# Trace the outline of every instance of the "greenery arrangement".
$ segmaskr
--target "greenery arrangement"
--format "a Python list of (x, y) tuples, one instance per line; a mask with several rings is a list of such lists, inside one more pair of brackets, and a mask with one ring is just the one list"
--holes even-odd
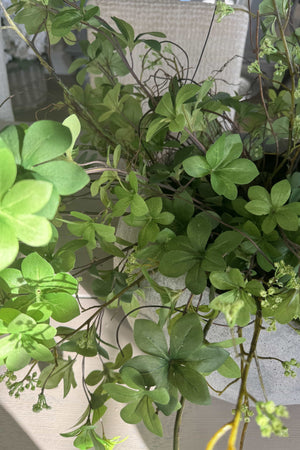
[[(214, 91), (214, 78), (198, 83), (188, 78), (185, 68), (162, 33), (154, 31), (136, 35), (130, 24), (113, 16), (113, 27), (101, 17), (98, 7), (64, 0), (14, 0), (8, 10), (0, 3), (8, 24), (27, 44), (64, 90), (64, 101), (58, 107), (66, 107), (70, 114), (62, 124), (48, 120), (6, 127), (0, 134), (0, 361), (6, 367), (1, 376), (12, 396), (19, 397), (24, 389), (41, 389), (33, 411), (47, 410), (46, 391), (63, 383), (65, 397), (76, 384), (72, 368), (79, 355), (85, 358), (99, 357), (99, 369), (82, 375), (88, 404), (75, 430), (62, 436), (73, 437), (76, 449), (112, 449), (119, 441), (98, 435), (95, 425), (105, 413), (109, 398), (125, 404), (121, 412), (123, 421), (135, 424), (141, 421), (152, 432), (162, 437), (161, 415), (175, 414), (173, 449), (179, 449), (179, 426), (185, 401), (203, 405), (211, 402), (206, 376), (215, 371), (232, 381), (240, 381), (234, 417), (215, 434), (206, 447), (211, 450), (225, 433), (229, 432), (228, 449), (235, 449), (240, 419), (244, 418), (242, 442), (254, 407), (262, 436), (287, 436), (287, 429), (280, 419), (289, 416), (284, 406), (254, 398), (247, 388), (247, 379), (262, 327), (267, 324), (274, 330), (277, 322), (293, 328), (292, 321), (300, 318), (299, 238), (300, 190), (299, 154), (300, 128), (300, 87), (298, 80), (300, 59), (299, 28), (289, 27), (291, 1), (263, 0), (257, 13), (245, 11), (257, 24), (255, 58), (248, 71), (256, 74), (260, 95), (258, 103)], [(34, 47), (34, 38), (29, 42), (16, 25), (23, 24), (30, 35), (46, 31), (51, 45), (62, 39), (71, 46), (75, 41), (74, 30), (90, 29), (94, 36), (93, 42), (80, 41), (83, 56), (72, 63), (69, 72), (76, 71), (78, 84), (68, 90)], [(133, 357), (130, 343), (121, 349), (115, 361), (109, 355), (111, 345), (101, 340), (101, 322), (105, 308), (123, 307), (126, 315), (134, 316), (134, 341), (143, 354)], [(68, 326), (68, 322), (90, 309), (77, 298), (79, 275), (85, 269), (94, 276), (93, 289), (99, 303), (77, 329)], [(157, 321), (137, 318), (144, 292), (149, 286), (160, 295), (162, 305), (155, 305)], [(207, 332), (219, 315), (224, 315), (232, 332), (231, 342), (208, 342)], [(85, 210), (68, 211), (67, 206), (75, 195), (99, 198), (99, 209), (94, 215)], [(118, 235), (116, 220), (136, 231), (136, 241), (128, 241)], [(243, 327), (255, 322), (249, 353), (244, 348)], [(82, 269), (76, 259), (76, 251), (85, 247), (92, 261)], [(281, 362), (287, 375), (294, 375), (299, 363), (293, 359)], [(141, 54), (142, 74), (137, 74), (131, 64), (133, 51)], [(264, 60), (275, 64), (272, 79), (268, 78), (261, 68)], [(220, 18), (235, 10), (220, 2), (215, 9)], [(61, 224), (67, 227), (71, 240), (60, 245)], [(181, 276), (185, 279), (183, 290), (173, 290), (172, 280)], [(119, 262), (110, 270), (103, 270), (103, 262), (117, 257)], [(225, 349), (231, 346), (238, 347), (239, 359), (235, 361)], [(157, 271), (169, 280), (167, 287), (157, 284)], [(102, 260), (95, 259), (95, 252), (99, 247), (108, 255)], [(177, 301), (184, 291), (190, 299), (183, 305)], [(87, 74), (96, 74), (94, 85), (85, 82)], [(122, 76), (132, 75), (132, 83), (123, 84)], [(25, 377), (18, 378), (18, 370), (29, 368)], [(39, 361), (45, 363), (42, 371), (37, 370)], [(203, 301), (207, 292), (210, 302)]]

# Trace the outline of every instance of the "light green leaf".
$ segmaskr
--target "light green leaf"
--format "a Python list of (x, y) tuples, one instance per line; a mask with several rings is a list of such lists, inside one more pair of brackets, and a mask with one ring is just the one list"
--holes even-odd
[(132, 214), (139, 217), (140, 216), (142, 216), (148, 213), (148, 209), (147, 205), (145, 201), (139, 194), (135, 193), (132, 198), (130, 205), (131, 205), (131, 210)]
[(176, 108), (178, 109), (184, 103), (196, 96), (201, 89), (200, 85), (194, 84), (187, 84), (183, 86), (182, 86), (177, 93), (176, 98)]
[(211, 175), (211, 185), (213, 189), (217, 194), (222, 195), (230, 200), (232, 200), (236, 199), (238, 193), (236, 185), (229, 179), (225, 176), (223, 176), (222, 170), (217, 170), (219, 171), (212, 172)]
[(232, 134), (228, 135), (223, 134), (208, 150), (206, 154), (206, 159), (208, 163), (212, 169), (217, 169), (225, 166), (230, 162), (240, 157), (243, 149), (243, 145), (240, 136), (236, 134)]
[(37, 212), (43, 208), (49, 200), (52, 192), (52, 185), (47, 182), (35, 180), (22, 180), (13, 186), (3, 199), (2, 206), (3, 210), (9, 214), (15, 215), (24, 214), (32, 214)]
[(188, 158), (183, 161), (183, 167), (187, 174), (191, 176), (191, 177), (200, 178), (205, 176), (209, 174), (211, 170), (211, 168), (207, 162), (205, 158), (205, 157), (196, 155), (198, 156), (192, 156)]
[(129, 174), (129, 182), (131, 187), (136, 194), (138, 191), (138, 182), (136, 174), (132, 171)]
[(148, 429), (151, 432), (161, 437), (162, 437), (163, 434), (162, 425), (158, 416), (155, 411), (150, 398), (146, 396), (145, 396), (139, 404), (138, 406), (138, 410), (142, 418), (145, 425)]
[(68, 127), (71, 133), (72, 137), (72, 141), (70, 146), (66, 151), (67, 154), (71, 154), (72, 151), (76, 141), (80, 133), (81, 129), (80, 121), (79, 121), (78, 117), (74, 114), (72, 114), (65, 119), (62, 124), (67, 127)]
[(141, 350), (146, 353), (168, 359), (168, 348), (164, 333), (160, 326), (154, 322), (150, 320), (142, 319), (136, 319), (134, 326), (134, 338), (136, 343)]
[(22, 338), (22, 342), (23, 346), (26, 351), (32, 358), (37, 360), (40, 361), (51, 361), (53, 360), (53, 356), (51, 352), (45, 345), (41, 344), (36, 341), (31, 337), (27, 335), (23, 335)]
[(34, 319), (27, 315), (22, 313), (19, 313), (17, 317), (12, 320), (8, 325), (8, 332), (11, 333), (25, 333), (28, 331), (32, 330), (36, 325), (36, 323)]
[[(39, 340), (49, 340), (53, 338), (56, 334), (57, 330), (53, 327), (48, 324), (44, 324), (40, 323), (41, 324), (36, 324), (33, 328), (26, 331), (26, 334), (31, 336)], [(17, 320), (20, 317), (18, 316)]]
[(53, 159), (64, 154), (72, 144), (72, 136), (70, 131), (68, 128), (57, 122), (46, 120), (41, 121), (37, 121), (30, 126), (26, 132), (22, 150), (22, 158), (24, 167), (29, 169), (36, 165)]
[(90, 180), (89, 177), (83, 169), (74, 162), (60, 160), (58, 161), (51, 161), (41, 165), (37, 166), (34, 170), (45, 179), (51, 181), (54, 185), (60, 195), (70, 195), (80, 190), (88, 184)]
[(283, 206), (288, 200), (290, 196), (291, 192), (291, 187), (289, 181), (285, 179), (286, 180), (282, 180), (274, 185), (273, 186), (270, 193), (271, 197), (271, 201), (273, 205), (273, 206), (278, 207)]
[(17, 335), (10, 335), (0, 338), (0, 360), (1, 360), (7, 357), (8, 354), (14, 350), (18, 342), (19, 338)]
[(47, 245), (51, 239), (52, 235), (52, 230), (51, 225), (46, 218), (38, 216), (28, 214), (23, 214), (16, 217), (11, 217), (11, 222), (17, 236), (19, 240), (30, 246), (38, 247)]
[(14, 350), (10, 352), (5, 362), (7, 369), (11, 371), (16, 371), (21, 369), (25, 367), (30, 363), (31, 357), (26, 351), (23, 347), (19, 347), (14, 349)]
[(271, 209), (271, 205), (268, 203), (264, 201), (260, 200), (252, 200), (245, 205), (245, 209), (251, 213), (251, 214), (258, 215), (266, 215), (270, 213)]
[[(16, 165), (20, 165), (21, 163), (20, 150), (20, 140), (22, 139), (23, 131), (18, 127), (14, 125), (12, 125), (3, 129), (0, 134), (0, 147), (2, 147), (1, 140), (3, 140), (6, 145), (5, 146), (13, 153)], [(1, 167), (1, 162), (0, 165)], [(0, 191), (1, 193), (1, 188)]]
[(43, 300), (48, 304), (52, 311), (52, 318), (57, 321), (64, 323), (69, 321), (78, 316), (80, 312), (78, 304), (75, 298), (71, 295), (67, 293), (61, 292), (54, 292), (43, 295)]
[(124, 367), (132, 367), (139, 371), (143, 376), (145, 380), (145, 385), (150, 386), (166, 387), (168, 384), (168, 370), (169, 360), (155, 356), (149, 355), (141, 355), (130, 359), (130, 360), (125, 363)]
[(0, 212), (0, 270), (2, 270), (9, 266), (14, 261), (17, 256), (19, 248), (18, 240), (17, 239), (13, 228), (8, 225), (7, 221), (3, 220)]
[(270, 233), (275, 229), (277, 224), (276, 215), (275, 213), (270, 213), (264, 220), (262, 224), (262, 229), (265, 234), (269, 234)]
[(248, 196), (250, 200), (259, 200), (271, 206), (271, 199), (270, 195), (264, 187), (260, 186), (251, 186), (248, 190)]
[(246, 159), (238, 159), (231, 162), (224, 167), (223, 167), (218, 170), (222, 173), (222, 177), (226, 178), (236, 184), (241, 184), (241, 185), (250, 183), (259, 173), (256, 166), (253, 162)]
[(52, 267), (45, 259), (41, 257), (38, 253), (35, 252), (30, 254), (25, 258), (23, 260), (21, 266), (23, 275), (27, 282), (38, 282), (48, 277), (52, 277), (54, 275), (54, 271)]
[(228, 357), (221, 367), (218, 368), (218, 372), (223, 376), (226, 378), (240, 378), (241, 376), (241, 372), (239, 367), (235, 361), (229, 356)]
[(171, 329), (170, 340), (170, 359), (178, 359), (187, 360), (191, 354), (195, 352), (202, 345), (203, 341), (203, 332), (199, 317), (195, 314), (187, 314), (178, 319), (174, 324)]
[(130, 424), (135, 424), (139, 423), (142, 419), (140, 412), (138, 409), (138, 407), (140, 400), (139, 401), (130, 403), (126, 406), (120, 411), (120, 415), (123, 421)]
[(155, 110), (156, 113), (169, 119), (173, 119), (175, 114), (174, 106), (173, 105), (171, 96), (172, 95), (168, 92), (163, 95), (163, 96), (159, 102)]
[(4, 195), (13, 184), (16, 178), (17, 170), (15, 160), (13, 154), (7, 147), (7, 146), (0, 136), (0, 203)]
[(284, 207), (280, 207), (276, 212), (276, 220), (279, 226), (285, 230), (292, 231), (297, 231), (299, 226), (299, 220), (297, 214), (291, 211), (292, 210), (288, 210)]

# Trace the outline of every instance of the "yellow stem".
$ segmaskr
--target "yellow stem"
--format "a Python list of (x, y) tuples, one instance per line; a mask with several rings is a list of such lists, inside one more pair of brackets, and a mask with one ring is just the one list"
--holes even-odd
[(224, 435), (226, 433), (230, 430), (231, 430), (233, 426), (233, 421), (222, 426), (213, 436), (210, 440), (207, 445), (206, 450), (213, 450), (216, 444)]

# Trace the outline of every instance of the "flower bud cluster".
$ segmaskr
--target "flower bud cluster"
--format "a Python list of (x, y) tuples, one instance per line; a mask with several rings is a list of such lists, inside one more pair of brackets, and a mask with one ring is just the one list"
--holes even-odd
[(23, 379), (21, 381), (17, 381), (17, 376), (11, 371), (6, 371), (4, 374), (0, 375), (0, 383), (6, 379), (5, 383), (7, 388), (8, 388), (8, 392), (10, 396), (14, 396), (16, 398), (20, 398), (21, 393), (25, 391), (25, 389), (35, 391), (38, 381), (37, 372), (33, 372), (31, 375), (29, 374)]
[(289, 361), (283, 361), (282, 364), (283, 368), (285, 369), (284, 374), (286, 377), (290, 376), (294, 378), (297, 376), (296, 371), (293, 369), (291, 368), (300, 368), (300, 362), (293, 358)]
[(256, 408), (257, 412), (256, 421), (260, 428), (262, 437), (271, 437), (272, 433), (278, 436), (284, 437), (288, 437), (288, 430), (286, 426), (282, 424), (281, 418), (288, 418), (289, 416), (287, 409), (281, 405), (276, 406), (273, 401), (269, 401), (265, 402), (256, 402)]
[(44, 409), (51, 409), (51, 407), (47, 404), (45, 395), (42, 393), (40, 393), (38, 397), (38, 399), (37, 403), (32, 406), (32, 411), (35, 412), (39, 412), (43, 410)]
[[(249, 423), (251, 419), (252, 416), (253, 418), (254, 412), (251, 410), (250, 410), (248, 405), (244, 403), (241, 407), (241, 409), (240, 410), (242, 415), (241, 420), (242, 420), (246, 423)], [(233, 416), (236, 412), (236, 411), (234, 408), (232, 411)]]

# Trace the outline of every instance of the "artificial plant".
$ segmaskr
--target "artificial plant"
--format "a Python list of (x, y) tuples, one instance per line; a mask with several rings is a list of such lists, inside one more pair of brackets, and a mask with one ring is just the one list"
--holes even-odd
[[(63, 383), (65, 397), (76, 385), (73, 370), (77, 357), (90, 358), (100, 355), (99, 370), (83, 374), (83, 383), (88, 400), (86, 409), (76, 429), (63, 435), (73, 437), (76, 448), (112, 448), (117, 442), (98, 435), (94, 428), (105, 412), (109, 398), (125, 404), (121, 412), (122, 419), (129, 423), (143, 422), (148, 429), (159, 436), (163, 434), (160, 415), (176, 414), (173, 449), (179, 449), (179, 425), (185, 401), (208, 405), (211, 396), (205, 377), (216, 370), (226, 378), (240, 381), (234, 417), (215, 434), (207, 445), (208, 450), (228, 431), (228, 449), (234, 449), (241, 416), (244, 420), (242, 440), (254, 407), (263, 436), (287, 435), (287, 429), (280, 419), (288, 415), (285, 407), (252, 396), (246, 387), (249, 367), (254, 358), (263, 323), (274, 329), (277, 323), (289, 325), (300, 318), (299, 275), (299, 255), (300, 175), (298, 171), (300, 129), (299, 42), (300, 28), (293, 29), (289, 24), (292, 5), (290, 1), (263, 0), (257, 12), (245, 11), (257, 24), (255, 55), (248, 72), (255, 74), (260, 99), (255, 102), (237, 95), (215, 92), (213, 77), (199, 83), (188, 79), (185, 68), (162, 33), (151, 31), (136, 35), (131, 25), (116, 16), (109, 25), (102, 17), (97, 6), (61, 0), (14, 1), (7, 11), (0, 2), (7, 23), (35, 52), (41, 63), (63, 88), (64, 100), (57, 106), (66, 108), (68, 118), (61, 124), (50, 121), (38, 121), (31, 125), (11, 125), (0, 132), (0, 286), (1, 292), (0, 327), (0, 361), (6, 368), (1, 376), (12, 395), (20, 396), (25, 387), (41, 389), (34, 411), (48, 408), (46, 390)], [(109, 355), (111, 343), (102, 342), (100, 330), (103, 311), (108, 307), (121, 306), (128, 316), (147, 306), (138, 304), (148, 286), (160, 295), (156, 321), (135, 318), (133, 338), (143, 355), (134, 356), (129, 342), (112, 362)], [(50, 45), (62, 39), (70, 46), (76, 41), (74, 32), (88, 29), (93, 36), (92, 42), (81, 40), (82, 57), (71, 63), (70, 72), (76, 71), (78, 83), (69, 89), (65, 87), (49, 63), (39, 55), (32, 40), (25, 38), (17, 27), (23, 23), (29, 33), (47, 32)], [(99, 303), (77, 329), (67, 323), (87, 310), (77, 295), (78, 277), (84, 269), (94, 276), (93, 289)], [(80, 211), (65, 210), (72, 196), (84, 188), (82, 195), (98, 198), (100, 207), (94, 216), (83, 207)], [(234, 334), (229, 342), (209, 342), (206, 333), (221, 314)], [(137, 231), (133, 242), (120, 237), (116, 228), (116, 220)], [(244, 349), (243, 327), (254, 321), (254, 330), (249, 352)], [(290, 355), (289, 361), (278, 361), (287, 375), (294, 375), (299, 363)], [(82, 268), (76, 258), (76, 252), (85, 246), (92, 262)], [(139, 74), (132, 65), (132, 51), (141, 53), (142, 69)], [(58, 243), (62, 223), (73, 239), (65, 244)], [(220, 2), (215, 10), (221, 17), (235, 10)], [(183, 276), (184, 288), (174, 291), (171, 280)], [(234, 360), (224, 348), (239, 346), (239, 359)], [(261, 67), (264, 60), (273, 65), (272, 77), (267, 76)], [(157, 271), (168, 278), (168, 286), (161, 286), (156, 280)], [(103, 269), (104, 260), (118, 261), (111, 270)], [(96, 259), (95, 252), (100, 247), (107, 254), (103, 259)], [(188, 293), (188, 301), (183, 305), (177, 301), (183, 292)], [(18, 370), (28, 367), (28, 372), (24, 379), (18, 379)], [(122, 77), (131, 74), (132, 82), (125, 84)], [(39, 362), (47, 363), (40, 373), (36, 369)], [(156, 71), (164, 64), (163, 78)], [(89, 74), (96, 75), (92, 85)], [(64, 325), (54, 326), (53, 319)]]

